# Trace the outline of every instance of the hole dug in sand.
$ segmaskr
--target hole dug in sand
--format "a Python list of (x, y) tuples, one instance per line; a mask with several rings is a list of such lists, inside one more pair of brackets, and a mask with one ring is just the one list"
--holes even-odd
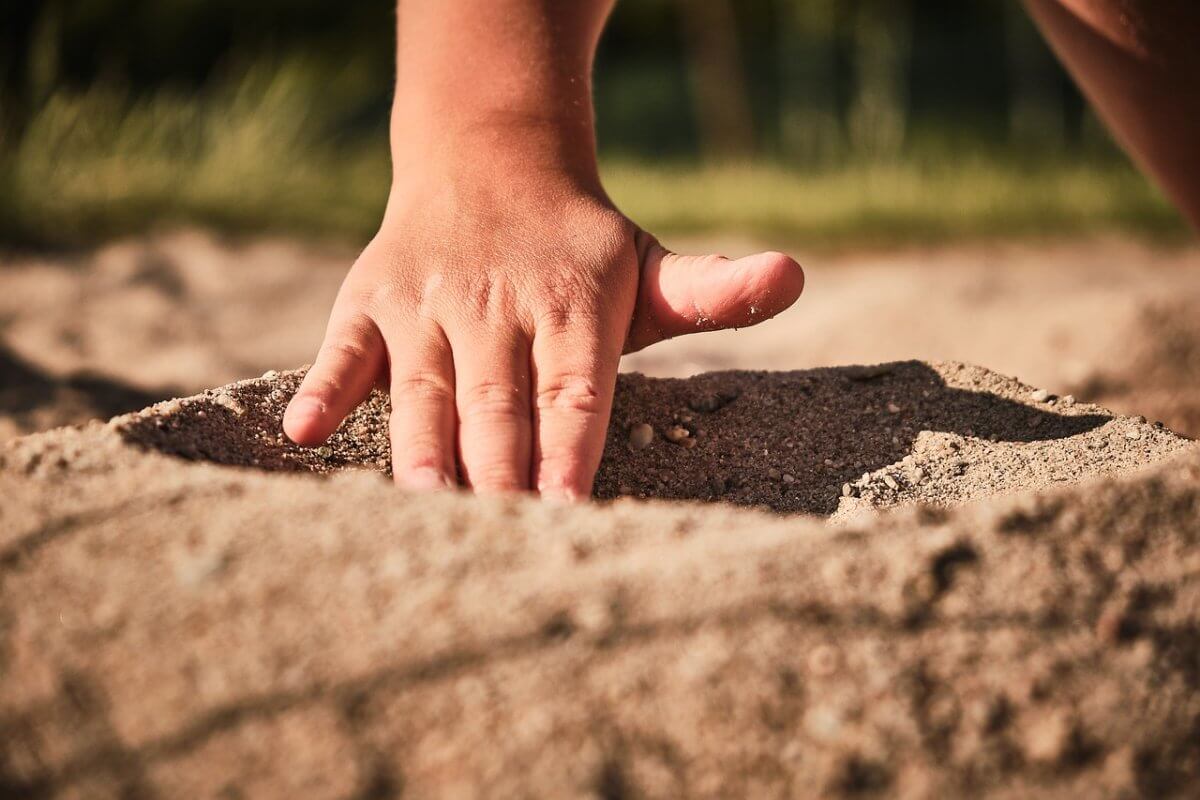
[[(595, 498), (633, 497), (729, 503), (765, 507), (778, 512), (844, 516), (866, 508), (917, 502), (951, 505), (1004, 492), (1041, 487), (1140, 467), (1186, 446), (1186, 440), (1142, 418), (1119, 418), (1101, 408), (1055, 397), (977, 366), (915, 362), (788, 372), (718, 372), (682, 379), (652, 379), (633, 373), (620, 376), (604, 457), (596, 481)], [(125, 439), (178, 457), (267, 470), (325, 473), (346, 469), (390, 470), (390, 447), (387, 434), (388, 398), (378, 391), (352, 414), (325, 446), (305, 450), (293, 444), (280, 432), (281, 415), (304, 373), (297, 371), (267, 375), (153, 407), (113, 421)]]

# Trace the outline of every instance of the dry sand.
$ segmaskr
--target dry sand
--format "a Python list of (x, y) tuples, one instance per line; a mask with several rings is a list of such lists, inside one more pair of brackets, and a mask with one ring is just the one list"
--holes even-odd
[[(1049, 395), (977, 367), (907, 363), (789, 373), (715, 373), (684, 381), (623, 377), (597, 491), (724, 503), (611, 502), (559, 508), (527, 500), (405, 495), (380, 476), (389, 463), (382, 396), (365, 405), (324, 450), (301, 451), (278, 438), (279, 416), (299, 374), (268, 375), (99, 424), (13, 439), (0, 453), (0, 796), (29, 797), (330, 797), (525, 796), (618, 798), (701, 796), (1187, 796), (1200, 778), (1200, 450), (1162, 427)], [(646, 423), (656, 431), (647, 447), (630, 446), (630, 428)]]
[[(1200, 449), (1168, 429), (1200, 434), (1200, 250), (1157, 251), (1119, 241), (806, 258), (809, 292), (794, 311), (753, 330), (683, 338), (626, 359), (625, 366), (663, 378), (622, 377), (594, 504), (556, 508), (526, 500), (404, 495), (390, 486), (385, 397), (366, 403), (323, 450), (299, 450), (281, 439), (278, 418), (300, 374), (274, 373), (85, 427), (10, 437), (123, 412), (310, 359), (349, 253), (277, 241), (232, 243), (186, 232), (115, 244), (97, 252), (0, 259), (0, 797), (122, 798), (669, 797), (813, 796), (1190, 797), (1200, 782)], [(918, 358), (874, 367), (806, 368)], [(985, 363), (1026, 383), (953, 361)], [(733, 256), (754, 246), (732, 241), (721, 248)], [(1151, 418), (1117, 416), (1093, 401)]]

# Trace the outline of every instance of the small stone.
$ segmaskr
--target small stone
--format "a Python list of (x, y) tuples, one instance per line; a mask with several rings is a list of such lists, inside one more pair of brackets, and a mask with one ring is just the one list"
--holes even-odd
[(261, 378), (265, 380), (273, 380), (277, 378), (280, 374), (275, 370), (268, 370), (262, 374)]
[(1125, 437), (1128, 440), (1132, 441), (1136, 441), (1141, 439), (1141, 432), (1137, 430), (1131, 430), (1126, 432)]
[(332, 457), (333, 453), (333, 449), (327, 446), (323, 446), (316, 449), (316, 453), (323, 458), (328, 458)]
[(214, 396), (214, 402), (219, 405), (229, 410), (237, 416), (241, 416), (245, 414), (245, 408), (236, 398), (229, 394), (222, 392)]
[(887, 409), (889, 413), (894, 414), (900, 413), (901, 409), (898, 405), (893, 402), (889, 402), (887, 405)]
[(629, 443), (632, 448), (636, 450), (640, 450), (645, 448), (650, 445), (654, 437), (654, 431), (653, 427), (645, 423), (638, 423), (631, 426), (629, 433)]
[(777, 481), (781, 479), (782, 475), (780, 471), (774, 468), (770, 468), (767, 472), (768, 476), (771, 480)]
[(667, 440), (677, 444), (681, 443), (690, 437), (690, 432), (682, 426), (677, 425), (668, 429), (664, 435)]
[(852, 486), (848, 483), (844, 483), (841, 489), (841, 493), (843, 497), (848, 497), (852, 496), (853, 490)]
[(911, 474), (911, 481), (914, 485), (919, 484), (925, 479), (926, 475), (924, 470), (918, 467), (913, 470)]
[(883, 481), (888, 487), (894, 491), (896, 491), (899, 489), (899, 485), (895, 478), (889, 474), (885, 473), (883, 476)]
[(782, 482), (789, 485), (795, 483), (796, 479), (793, 475), (784, 473), (781, 477)]
[(1031, 392), (1030, 397), (1031, 400), (1038, 403), (1046, 403), (1050, 398), (1050, 393), (1044, 389), (1038, 389)]
[(1073, 395), (1068, 394), (1062, 397), (1060, 401), (1061, 405), (1066, 408), (1072, 407), (1076, 402), (1076, 400)]

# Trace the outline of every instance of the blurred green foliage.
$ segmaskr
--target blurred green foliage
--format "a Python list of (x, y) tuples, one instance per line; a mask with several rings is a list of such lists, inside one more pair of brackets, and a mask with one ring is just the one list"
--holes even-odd
[[(606, 184), (623, 209), (645, 226), (662, 231), (740, 230), (769, 233), (813, 244), (846, 244), (1111, 230), (1175, 237), (1183, 229), (1174, 214), (1109, 142), (1015, 3), (995, 0), (621, 0), (603, 42), (596, 75), (597, 114)], [(392, 73), (392, 0), (255, 0), (45, 0), (0, 10), (0, 241), (15, 243), (84, 243), (161, 224), (200, 223), (231, 230), (279, 230), (365, 238), (378, 221), (390, 174), (386, 148), (386, 122)]]

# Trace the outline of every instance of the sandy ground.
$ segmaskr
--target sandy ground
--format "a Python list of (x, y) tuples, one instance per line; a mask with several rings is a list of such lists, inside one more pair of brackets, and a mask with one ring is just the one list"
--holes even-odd
[[(390, 486), (385, 396), (367, 402), (323, 450), (300, 450), (279, 436), (279, 416), (316, 341), (347, 255), (273, 241), (229, 246), (198, 234), (178, 234), (71, 258), (23, 259), (0, 267), (0, 424), (8, 435), (114, 413), (270, 370), (268, 374), (88, 426), (15, 437), (0, 447), (0, 797), (654, 797), (803, 796), (1186, 797), (1200, 780), (1200, 449), (1170, 429), (1198, 431), (1200, 252), (1160, 253), (1117, 242), (807, 260), (810, 293), (793, 312), (756, 330), (681, 339), (630, 359), (627, 366), (667, 376), (722, 368), (690, 379), (622, 377), (594, 504), (562, 508), (528, 500), (406, 495)], [(1114, 415), (1095, 399), (1147, 416)], [(869, 367), (806, 367), (902, 359)], [(987, 362), (1000, 373), (937, 358)]]
[[(835, 392), (864, 408), (881, 401), (909, 408), (866, 412), (841, 428), (864, 439), (863, 457), (890, 463), (838, 493), (837, 523), (717, 504), (645, 502), (628, 498), (580, 507), (397, 492), (387, 480), (386, 400), (377, 396), (325, 450), (299, 450), (276, 438), (282, 405), (300, 377), (293, 372), (233, 385), (100, 424), (19, 438), (0, 451), (0, 789), (15, 797), (678, 797), (841, 796), (1185, 797), (1200, 775), (1200, 454), (1195, 445), (1141, 418), (1115, 417), (1092, 405), (1049, 403), (1026, 386), (978, 368), (910, 363), (797, 373), (722, 373), (686, 381), (622, 380), (618, 408), (641, 421), (695, 413), (692, 448), (656, 436), (644, 449), (632, 446), (622, 422), (613, 424), (600, 487), (651, 479), (649, 465), (667, 465), (681, 476), (718, 465), (738, 476), (733, 499), (785, 510), (830, 511), (826, 482), (788, 484), (768, 463), (806, 475), (814, 460), (794, 452), (766, 461), (757, 448), (728, 448), (745, 436), (778, 436), (757, 423), (786, 419), (792, 436), (815, 429)], [(668, 484), (677, 497), (712, 499), (708, 483)], [(837, 457), (844, 437), (828, 434), (808, 445)], [(930, 429), (897, 448), (887, 431)], [(916, 510), (879, 516), (873, 510), (916, 501)], [(715, 393), (736, 396), (717, 409), (703, 401)]]

